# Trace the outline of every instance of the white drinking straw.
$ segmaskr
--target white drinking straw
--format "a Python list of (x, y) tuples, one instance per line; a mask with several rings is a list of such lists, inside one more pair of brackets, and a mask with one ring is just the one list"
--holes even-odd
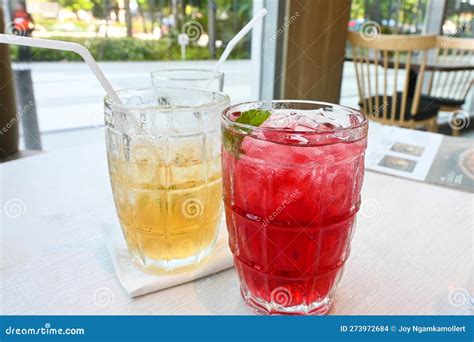
[(112, 101), (118, 104), (122, 104), (122, 103), (114, 89), (112, 87), (110, 83), (106, 78), (99, 66), (90, 53), (85, 47), (77, 43), (53, 40), (32, 38), (13, 35), (0, 34), (0, 43), (10, 44), (42, 48), (69, 51), (74, 52), (81, 56), (94, 74)]
[(236, 35), (228, 44), (226, 48), (215, 66), (212, 71), (211, 75), (207, 84), (205, 88), (208, 88), (221, 67), (227, 59), (234, 48), (247, 33), (255, 26), (260, 22), (267, 13), (267, 10), (264, 8), (258, 12), (256, 16), (249, 21)]

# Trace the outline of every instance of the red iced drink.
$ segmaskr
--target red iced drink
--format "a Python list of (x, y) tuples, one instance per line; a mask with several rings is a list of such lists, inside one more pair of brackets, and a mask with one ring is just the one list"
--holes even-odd
[(251, 307), (262, 313), (301, 314), (324, 314), (330, 309), (334, 291), (349, 253), (350, 242), (360, 201), (360, 194), (364, 170), (364, 152), (366, 147), (367, 119), (358, 111), (335, 105), (313, 102), (271, 102), (267, 103), (247, 103), (228, 108), (223, 115), (223, 149), (222, 154), (225, 207), (230, 246), (241, 282), (241, 291), (244, 298)]

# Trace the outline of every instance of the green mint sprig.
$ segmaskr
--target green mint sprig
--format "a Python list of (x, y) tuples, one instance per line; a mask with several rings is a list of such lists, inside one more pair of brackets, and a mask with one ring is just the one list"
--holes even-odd
[[(239, 117), (235, 119), (235, 122), (256, 127), (258, 127), (264, 123), (270, 116), (271, 112), (267, 110), (257, 109), (252, 109), (241, 113)], [(233, 131), (230, 127), (230, 129), (226, 129), (223, 133), (223, 141), (224, 147), (227, 151), (232, 153), (238, 158), (240, 154), (241, 145), (245, 134)], [(253, 130), (250, 128), (238, 128), (242, 131), (248, 134)]]
[(252, 109), (241, 113), (240, 116), (234, 121), (239, 123), (253, 126), (258, 127), (264, 123), (270, 116), (271, 112), (267, 110), (256, 109)]

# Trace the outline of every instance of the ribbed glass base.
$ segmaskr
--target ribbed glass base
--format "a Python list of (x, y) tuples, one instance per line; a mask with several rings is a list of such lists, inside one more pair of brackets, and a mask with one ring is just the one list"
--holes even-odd
[(216, 242), (216, 238), (213, 243), (205, 249), (194, 255), (186, 258), (181, 259), (159, 260), (152, 259), (145, 256), (141, 256), (135, 253), (131, 253), (132, 260), (136, 266), (147, 273), (158, 274), (166, 274), (179, 273), (187, 271), (205, 263), (208, 258), (214, 250)]
[(258, 314), (263, 315), (326, 315), (331, 309), (334, 296), (332, 292), (321, 301), (311, 303), (307, 305), (289, 306), (282, 306), (274, 301), (270, 302), (265, 301), (259, 298), (254, 297), (244, 286), (241, 286), (241, 293), (244, 300), (249, 307)]

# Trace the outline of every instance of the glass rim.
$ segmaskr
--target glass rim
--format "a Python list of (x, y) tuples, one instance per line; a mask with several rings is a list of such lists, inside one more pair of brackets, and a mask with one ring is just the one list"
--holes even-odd
[[(165, 68), (163, 69), (155, 70), (150, 73), (151, 77), (154, 79), (165, 81), (204, 81), (209, 80), (212, 73), (212, 69), (188, 68)], [(197, 78), (193, 78), (185, 77), (186, 78), (173, 77), (173, 74), (168, 77), (160, 75), (158, 74), (162, 73), (175, 73), (178, 72), (190, 72), (201, 73), (207, 75), (207, 77), (205, 76)], [(223, 72), (219, 71), (215, 74), (214, 79), (218, 79), (222, 77)]]
[[(264, 100), (260, 101), (249, 101), (237, 103), (225, 108), (221, 115), (222, 120), (223, 120), (230, 125), (238, 127), (242, 129), (252, 131), (256, 130), (261, 131), (267, 131), (291, 134), (309, 134), (320, 135), (333, 134), (339, 132), (345, 132), (362, 128), (368, 126), (368, 118), (363, 112), (357, 109), (342, 105), (322, 101), (304, 100), (269, 100), (267, 101)], [(233, 121), (229, 117), (233, 110), (243, 105), (258, 104), (273, 104), (275, 103), (285, 103), (289, 104), (293, 103), (298, 104), (307, 104), (324, 105), (332, 107), (340, 108), (348, 112), (360, 115), (362, 121), (358, 124), (347, 127), (337, 129), (321, 130), (292, 130), (275, 127), (268, 127), (254, 126)]]
[(209, 89), (196, 88), (190, 87), (153, 87), (149, 88), (130, 88), (120, 89), (115, 92), (120, 99), (120, 94), (128, 92), (137, 92), (135, 93), (144, 92), (155, 93), (156, 91), (163, 90), (192, 91), (216, 95), (220, 97), (220, 99), (212, 102), (207, 102), (198, 106), (180, 105), (176, 105), (168, 107), (160, 107), (156, 105), (149, 105), (142, 107), (134, 105), (129, 105), (118, 103), (112, 100), (108, 94), (104, 98), (104, 103), (112, 108), (124, 110), (150, 110), (152, 109), (157, 112), (167, 112), (177, 110), (183, 111), (184, 110), (193, 110), (217, 107), (230, 103), (230, 96), (223, 92)]

